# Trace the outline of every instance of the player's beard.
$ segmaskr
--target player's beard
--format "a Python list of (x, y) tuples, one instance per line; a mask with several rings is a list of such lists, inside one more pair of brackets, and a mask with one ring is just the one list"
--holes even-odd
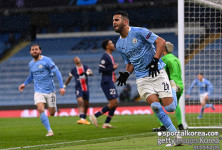
[(118, 26), (117, 27), (119, 28), (114, 28), (115, 32), (120, 33), (123, 31), (124, 25), (122, 24)]
[(40, 55), (40, 53), (35, 53), (37, 54), (33, 53), (32, 56), (34, 59), (38, 59), (38, 58)]
[(74, 63), (78, 66), (82, 63), (79, 62)]

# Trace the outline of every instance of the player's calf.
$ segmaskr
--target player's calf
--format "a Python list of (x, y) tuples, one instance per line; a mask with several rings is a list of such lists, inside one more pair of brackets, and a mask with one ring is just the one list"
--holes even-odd
[(172, 103), (166, 106), (164, 106), (165, 110), (168, 112), (173, 112), (176, 108), (175, 102), (173, 101)]
[(54, 116), (56, 111), (56, 108), (54, 107), (50, 107), (48, 108), (50, 116)]
[(151, 107), (156, 114), (159, 119), (167, 129), (171, 132), (175, 132), (177, 131), (174, 125), (173, 125), (171, 120), (165, 112), (164, 112), (162, 107), (160, 103), (158, 102), (153, 102), (151, 105)]

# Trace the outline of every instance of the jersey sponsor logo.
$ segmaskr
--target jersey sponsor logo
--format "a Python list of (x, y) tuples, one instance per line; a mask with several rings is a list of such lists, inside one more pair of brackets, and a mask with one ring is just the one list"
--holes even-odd
[(135, 38), (133, 38), (132, 41), (135, 45), (137, 43), (137, 39)]
[(149, 39), (152, 33), (153, 32), (149, 32), (146, 37), (146, 39)]
[(101, 60), (101, 64), (105, 64), (105, 60)]
[(40, 63), (39, 68), (40, 69), (44, 68), (43, 67)]
[(125, 54), (129, 57), (133, 57), (139, 55), (142, 51), (143, 50), (139, 47), (137, 47), (137, 48), (130, 51)]

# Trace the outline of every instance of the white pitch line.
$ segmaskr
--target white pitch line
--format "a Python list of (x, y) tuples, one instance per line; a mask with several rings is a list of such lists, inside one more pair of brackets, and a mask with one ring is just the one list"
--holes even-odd
[(1, 150), (9, 150), (20, 149), (33, 148), (47, 146), (59, 145), (66, 144), (75, 143), (79, 143), (89, 141), (93, 141), (104, 140), (111, 139), (116, 138), (114, 139), (118, 138), (131, 137), (140, 135), (144, 135), (155, 134), (151, 132), (147, 132), (147, 133), (136, 134), (123, 136), (112, 137), (102, 138), (97, 139), (85, 140), (72, 141), (68, 142), (63, 142), (57, 143), (47, 144), (37, 145), (29, 146), (15, 147), (4, 149), (0, 149)]

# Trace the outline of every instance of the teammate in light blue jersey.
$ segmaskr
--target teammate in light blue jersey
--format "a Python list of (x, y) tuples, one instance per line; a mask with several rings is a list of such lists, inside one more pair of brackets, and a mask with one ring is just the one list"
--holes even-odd
[(213, 87), (211, 83), (205, 78), (204, 77), (203, 73), (198, 73), (197, 76), (197, 78), (193, 81), (188, 90), (188, 92), (186, 96), (186, 98), (190, 98), (190, 94), (195, 85), (199, 87), (199, 95), (201, 106), (202, 106), (200, 114), (198, 117), (198, 119), (201, 119), (203, 115), (204, 109), (210, 107), (214, 110), (215, 110), (215, 109), (212, 103), (210, 104), (206, 104), (209, 99), (209, 98), (213, 91)]
[[(145, 28), (135, 27), (129, 27), (129, 18), (127, 13), (123, 11), (118, 11), (113, 17), (113, 27), (116, 32), (120, 34), (120, 38), (118, 40), (116, 44), (116, 49), (121, 55), (126, 65), (126, 72), (120, 72), (120, 75), (117, 80), (118, 84), (116, 85), (121, 85), (126, 84), (126, 81), (132, 72), (135, 71), (137, 87), (141, 98), (148, 102), (160, 120), (170, 132), (175, 132), (177, 131), (171, 120), (165, 112), (164, 112), (159, 100), (160, 98), (164, 107), (167, 112), (173, 112), (176, 108), (176, 103), (172, 97), (172, 92), (169, 80), (164, 68), (165, 64), (163, 62), (160, 58), (165, 48), (166, 41), (152, 32)], [(175, 144), (177, 145), (181, 145), (181, 142)], [(157, 43), (155, 48), (154, 43)]]
[(44, 111), (45, 111), (45, 105), (47, 102), (49, 112), (51, 116), (55, 116), (56, 106), (56, 102), (55, 87), (53, 79), (53, 73), (55, 73), (58, 79), (60, 86), (60, 94), (63, 95), (65, 94), (65, 90), (63, 87), (63, 83), (61, 74), (58, 68), (54, 63), (51, 58), (41, 55), (41, 49), (40, 45), (36, 44), (33, 44), (30, 49), (30, 54), (32, 55), (33, 59), (29, 64), (29, 69), (30, 73), (28, 77), (24, 83), (19, 86), (19, 91), (23, 91), (27, 84), (29, 84), (33, 79), (34, 81), (34, 92), (35, 90), (34, 97), (34, 102), (40, 115), (40, 118), (43, 124), (47, 130), (49, 132), (45, 135), (48, 136), (53, 136), (54, 134), (50, 126), (48, 118)]

